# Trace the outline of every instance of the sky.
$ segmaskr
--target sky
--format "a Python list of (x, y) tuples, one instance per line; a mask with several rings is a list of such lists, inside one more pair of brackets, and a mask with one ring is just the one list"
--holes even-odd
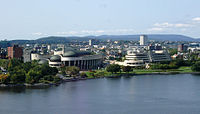
[(185, 35), (196, 38), (200, 38), (200, 14), (199, 10), (200, 0), (0, 0), (0, 40), (7, 39), (7, 40), (20, 39), (36, 39), (41, 37), (52, 36), (76, 36), (99, 35), (120, 35), (143, 34), (178, 34)]

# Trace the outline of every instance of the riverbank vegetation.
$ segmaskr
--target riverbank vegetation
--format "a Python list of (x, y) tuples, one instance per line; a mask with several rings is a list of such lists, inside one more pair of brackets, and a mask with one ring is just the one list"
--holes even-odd
[(39, 65), (37, 61), (35, 61), (24, 63), (21, 61), (16, 59), (12, 59), (10, 60), (5, 60), (0, 62), (6, 63), (7, 64), (3, 67), (7, 69), (7, 72), (0, 75), (0, 83), (5, 84), (21, 84), (28, 83), (26, 84), (44, 83), (56, 83), (60, 81), (60, 78), (56, 76), (55, 76), (58, 72), (57, 68), (48, 67), (50, 66), (47, 64)]
[[(120, 66), (116, 64), (113, 64), (109, 65), (104, 69), (100, 70), (90, 71), (86, 72), (86, 73), (89, 79), (90, 78), (103, 77), (107, 77), (114, 76), (112, 77), (123, 75), (131, 75), (154, 74), (168, 74), (185, 73), (199, 73), (200, 69), (200, 61), (195, 61), (195, 58), (193, 61), (187, 60), (189, 61), (180, 60), (182, 59), (176, 59), (178, 60), (169, 61), (158, 63), (153, 63), (149, 65), (151, 66), (147, 69), (144, 67), (132, 68), (129, 66)], [(99, 75), (100, 74), (102, 75)]]
[(6, 60), (0, 60), (0, 63), (1, 69), (7, 69), (7, 72), (1, 72), (0, 75), (0, 83), (3, 84), (25, 84), (48, 83), (46, 84), (56, 83), (60, 82), (62, 80), (61, 77), (56, 76), (57, 72), (63, 75), (64, 77), (74, 79), (88, 79), (106, 77), (110, 77), (127, 76), (132, 75), (153, 74), (161, 74), (182, 73), (189, 73), (200, 72), (200, 60), (195, 56), (191, 56), (192, 59), (186, 61), (184, 60), (179, 59), (171, 61), (156, 63), (150, 63), (148, 69), (144, 67), (133, 68), (129, 66), (120, 66), (116, 64), (111, 64), (106, 67), (106, 68), (98, 70), (82, 71), (77, 67), (73, 66), (67, 67), (62, 67), (58, 69), (56, 68), (49, 67), (49, 65), (47, 64), (38, 64), (38, 61), (35, 61), (24, 63), (21, 61), (16, 59)]

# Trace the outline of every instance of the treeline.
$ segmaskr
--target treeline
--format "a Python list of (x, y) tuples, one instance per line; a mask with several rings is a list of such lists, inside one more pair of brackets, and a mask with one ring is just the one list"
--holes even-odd
[[(152, 63), (148, 66), (151, 66), (147, 69), (158, 70), (164, 70), (173, 69), (177, 69), (184, 66), (191, 67), (192, 70), (195, 71), (200, 71), (200, 59), (191, 60), (187, 60), (177, 59), (178, 60), (168, 61), (156, 63)], [(113, 73), (122, 72), (130, 72), (134, 70), (135, 69), (145, 69), (145, 65), (144, 67), (132, 68), (129, 66), (122, 66), (115, 64), (111, 64), (107, 66), (106, 69), (107, 72), (111, 72), (113, 75)]]
[(6, 68), (8, 72), (8, 73), (0, 75), (0, 79), (1, 83), (6, 84), (21, 84), (26, 83), (30, 84), (39, 83), (55, 83), (60, 81), (60, 78), (56, 76), (55, 76), (58, 72), (57, 68), (48, 67), (50, 66), (47, 64), (39, 65), (37, 61), (35, 61), (24, 63), (21, 61), (16, 59), (12, 59), (12, 60), (5, 61), (5, 60), (0, 62), (0, 65), (4, 66), (3, 65), (2, 63), (5, 63), (4, 68)]
[(191, 64), (192, 66), (191, 61), (186, 61), (179, 59), (176, 60), (163, 62), (155, 63), (150, 65), (150, 68), (153, 69), (177, 69), (181, 67), (182, 66), (191, 66)]

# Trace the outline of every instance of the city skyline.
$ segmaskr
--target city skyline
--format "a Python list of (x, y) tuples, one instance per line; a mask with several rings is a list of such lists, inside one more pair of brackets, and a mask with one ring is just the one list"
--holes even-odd
[(36, 39), (41, 37), (52, 36), (76, 36), (99, 35), (119, 35), (146, 34), (180, 34), (196, 38), (200, 38), (199, 28), (200, 22), (200, 13), (196, 10), (200, 1), (196, 0), (192, 0), (192, 2), (187, 0), (168, 0), (164, 1), (150, 0), (152, 1), (144, 0), (137, 1), (135, 0), (98, 0), (94, 1), (90, 0), (67, 0), (69, 1), (61, 0), (57, 1), (49, 0), (36, 0), (32, 1), (20, 0), (9, 0), (5, 1), (0, 1), (0, 12), (1, 16), (0, 27), (0, 40), (6, 39), (10, 40), (17, 39)]

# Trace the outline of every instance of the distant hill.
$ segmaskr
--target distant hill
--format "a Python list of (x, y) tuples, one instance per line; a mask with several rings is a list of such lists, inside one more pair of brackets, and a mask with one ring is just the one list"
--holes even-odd
[[(68, 42), (71, 40), (86, 40), (86, 41), (90, 39), (98, 39), (105, 40), (109, 39), (114, 40), (139, 40), (140, 35), (103, 35), (99, 36), (90, 36), (80, 37), (76, 36), (70, 37), (53, 37), (41, 38), (36, 41), (59, 41), (57, 42), (61, 41)], [(194, 39), (194, 38), (182, 35), (177, 35), (163, 34), (165, 35), (157, 34), (151, 34), (147, 36), (150, 40), (165, 41), (200, 41), (200, 39)]]
[[(139, 39), (140, 35), (102, 35), (100, 36), (87, 36), (83, 37), (75, 36), (65, 37), (53, 36), (40, 38), (36, 40), (16, 40), (6, 41), (1, 41), (0, 43), (0, 47), (4, 47), (11, 44), (16, 44), (37, 43), (41, 44), (44, 43), (50, 44), (61, 43), (67, 43), (74, 40), (81, 41), (88, 41), (90, 39), (109, 40), (107, 39), (116, 40), (132, 40), (139, 41)], [(200, 39), (197, 39), (190, 37), (182, 35), (170, 34), (147, 34), (149, 40), (164, 41), (200, 41)]]
[[(149, 34), (151, 35), (147, 35), (149, 39), (149, 40), (164, 41), (196, 41), (199, 39), (195, 39), (187, 36), (181, 35), (166, 35), (168, 34), (164, 35), (154, 34)], [(102, 36), (98, 36), (95, 38), (100, 39), (106, 39), (121, 40), (139, 40), (140, 35), (104, 35)]]
[(40, 38), (34, 41), (38, 42), (36, 43), (66, 43), (70, 41), (67, 37), (61, 37), (51, 36), (49, 37)]

